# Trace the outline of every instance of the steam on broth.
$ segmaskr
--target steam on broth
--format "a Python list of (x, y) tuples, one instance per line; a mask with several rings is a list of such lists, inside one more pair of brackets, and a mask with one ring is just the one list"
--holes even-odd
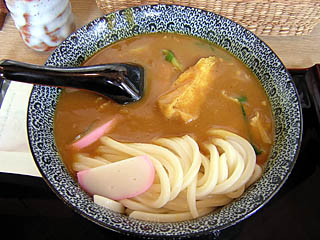
[[(203, 40), (178, 34), (160, 33), (133, 37), (116, 43), (102, 50), (89, 59), (84, 65), (92, 65), (108, 63), (125, 62), (137, 63), (145, 68), (145, 91), (143, 99), (139, 102), (127, 105), (119, 105), (107, 99), (89, 92), (64, 90), (57, 105), (55, 120), (55, 135), (58, 148), (64, 162), (71, 173), (76, 177), (76, 172), (105, 165), (142, 154), (149, 156), (155, 167), (155, 177), (152, 185), (147, 191), (135, 197), (118, 200), (126, 208), (125, 213), (134, 218), (156, 221), (178, 221), (197, 217), (207, 213), (241, 195), (245, 188), (260, 176), (264, 165), (268, 158), (273, 141), (273, 121), (269, 100), (255, 75), (243, 64), (228, 52)], [(159, 98), (171, 91), (176, 80), (202, 59), (208, 59), (214, 57), (215, 65), (211, 71), (215, 78), (201, 90), (195, 90), (194, 97), (205, 91), (204, 101), (198, 109), (197, 117), (184, 120), (178, 117), (168, 118), (161, 109)], [(97, 141), (79, 150), (70, 148), (70, 144), (80, 137), (111, 120), (115, 122), (109, 130)], [(210, 175), (214, 164), (210, 165), (210, 161), (217, 161), (215, 167), (220, 166), (220, 170), (225, 166), (226, 172), (216, 177)], [(235, 179), (228, 189), (220, 190), (225, 182), (232, 182), (231, 177)], [(184, 161), (183, 154), (198, 156)], [(164, 190), (164, 181), (167, 181), (169, 190)], [(174, 164), (169, 156), (177, 156)], [(196, 165), (195, 174), (191, 172)], [(250, 171), (250, 176), (243, 176)], [(230, 156), (237, 160), (229, 160)], [(211, 192), (204, 194), (209, 188)], [(255, 151), (253, 160), (252, 149)], [(175, 144), (181, 149), (175, 149)], [(239, 173), (236, 181), (236, 171)], [(239, 164), (237, 159), (242, 159)]]

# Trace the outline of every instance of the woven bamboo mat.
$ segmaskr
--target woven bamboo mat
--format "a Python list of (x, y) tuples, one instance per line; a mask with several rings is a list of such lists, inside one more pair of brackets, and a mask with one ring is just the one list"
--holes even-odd
[(240, 24), (260, 36), (289, 36), (306, 35), (310, 33), (316, 24), (320, 23), (320, 0), (236, 0), (133, 0), (129, 1), (125, 0), (96, 0), (98, 6), (104, 13), (108, 13), (117, 10), (140, 5), (153, 4), (174, 4), (194, 7), (211, 11), (226, 17)]

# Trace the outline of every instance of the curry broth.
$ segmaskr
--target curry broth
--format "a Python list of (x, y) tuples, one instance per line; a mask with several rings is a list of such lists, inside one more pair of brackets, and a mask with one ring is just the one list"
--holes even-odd
[[(145, 68), (145, 91), (143, 99), (138, 102), (124, 106), (119, 105), (107, 99), (86, 91), (64, 90), (57, 105), (55, 120), (55, 130), (56, 143), (64, 161), (71, 172), (72, 152), (68, 146), (78, 135), (85, 132), (93, 123), (101, 124), (111, 119), (116, 115), (120, 117), (115, 127), (107, 135), (117, 140), (127, 142), (150, 142), (153, 138), (179, 136), (189, 134), (200, 143), (208, 137), (206, 133), (209, 128), (216, 127), (223, 128), (240, 135), (253, 142), (257, 147), (263, 151), (257, 158), (258, 163), (263, 164), (269, 155), (271, 144), (263, 142), (257, 129), (251, 126), (249, 122), (245, 120), (240, 104), (231, 100), (226, 95), (234, 98), (246, 96), (247, 100), (244, 107), (248, 120), (252, 119), (259, 111), (261, 124), (272, 140), (273, 138), (273, 128), (271, 107), (263, 88), (253, 73), (237, 59), (224, 50), (203, 40), (182, 35), (162, 33), (145, 35), (118, 42), (102, 50), (87, 61), (84, 65), (90, 65), (119, 62), (130, 62), (140, 64)], [(158, 109), (157, 100), (160, 95), (166, 92), (181, 72), (175, 68), (171, 63), (166, 61), (162, 52), (163, 49), (170, 49), (184, 67), (184, 70), (193, 65), (202, 57), (217, 56), (220, 62), (219, 68), (215, 69), (217, 77), (211, 86), (206, 102), (202, 107), (199, 118), (186, 124), (180, 120), (167, 120)], [(85, 152), (90, 152), (94, 147), (85, 148)]]

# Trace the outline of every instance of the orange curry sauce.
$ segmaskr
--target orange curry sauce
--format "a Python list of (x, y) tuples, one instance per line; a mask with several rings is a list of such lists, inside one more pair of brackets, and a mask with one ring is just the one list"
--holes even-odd
[[(78, 135), (84, 132), (94, 123), (101, 124), (113, 118), (117, 115), (121, 116), (113, 129), (107, 135), (119, 141), (130, 142), (149, 142), (153, 139), (161, 137), (181, 136), (188, 134), (196, 139), (199, 145), (208, 139), (207, 130), (213, 127), (226, 129), (242, 136), (254, 143), (254, 145), (263, 152), (256, 157), (259, 164), (264, 164), (269, 155), (272, 143), (265, 143), (262, 139), (257, 128), (250, 125), (250, 120), (259, 113), (260, 122), (272, 141), (274, 133), (271, 107), (265, 92), (257, 78), (248, 68), (232, 55), (219, 47), (199, 39), (176, 34), (161, 33), (138, 36), (114, 44), (102, 50), (89, 59), (85, 65), (121, 62), (130, 62), (142, 65), (145, 69), (145, 90), (143, 99), (136, 103), (125, 105), (119, 105), (107, 99), (86, 91), (74, 91), (66, 90), (62, 93), (57, 106), (55, 118), (55, 135), (58, 148), (62, 158), (71, 172), (72, 152), (68, 146)], [(216, 56), (221, 62), (215, 70), (216, 78), (210, 86), (210, 90), (205, 103), (202, 107), (199, 118), (186, 124), (181, 120), (167, 120), (160, 111), (157, 102), (158, 97), (167, 91), (181, 73), (170, 62), (166, 61), (162, 51), (166, 49), (171, 50), (182, 65), (184, 70), (193, 65), (202, 57)], [(239, 102), (229, 99), (243, 97), (248, 100), (243, 104), (247, 119), (245, 119)], [(86, 153), (94, 150), (94, 145), (84, 149)]]

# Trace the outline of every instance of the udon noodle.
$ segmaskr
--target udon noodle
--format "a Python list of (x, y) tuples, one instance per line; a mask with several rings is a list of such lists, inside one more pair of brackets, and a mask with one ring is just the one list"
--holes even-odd
[(104, 165), (136, 156), (147, 155), (153, 163), (156, 173), (155, 181), (147, 192), (132, 198), (118, 201), (126, 207), (126, 214), (133, 218), (144, 220), (162, 222), (181, 221), (195, 218), (207, 214), (216, 208), (227, 204), (242, 194), (244, 190), (259, 178), (262, 173), (262, 168), (256, 162), (256, 154), (250, 143), (245, 139), (229, 131), (218, 129), (210, 129), (208, 133), (211, 137), (208, 141), (200, 146), (193, 138), (187, 135), (181, 137), (165, 138), (159, 138), (150, 143), (122, 143), (106, 136), (100, 137), (100, 143), (93, 157), (85, 153), (77, 153), (72, 166), (75, 171), (79, 171)]

